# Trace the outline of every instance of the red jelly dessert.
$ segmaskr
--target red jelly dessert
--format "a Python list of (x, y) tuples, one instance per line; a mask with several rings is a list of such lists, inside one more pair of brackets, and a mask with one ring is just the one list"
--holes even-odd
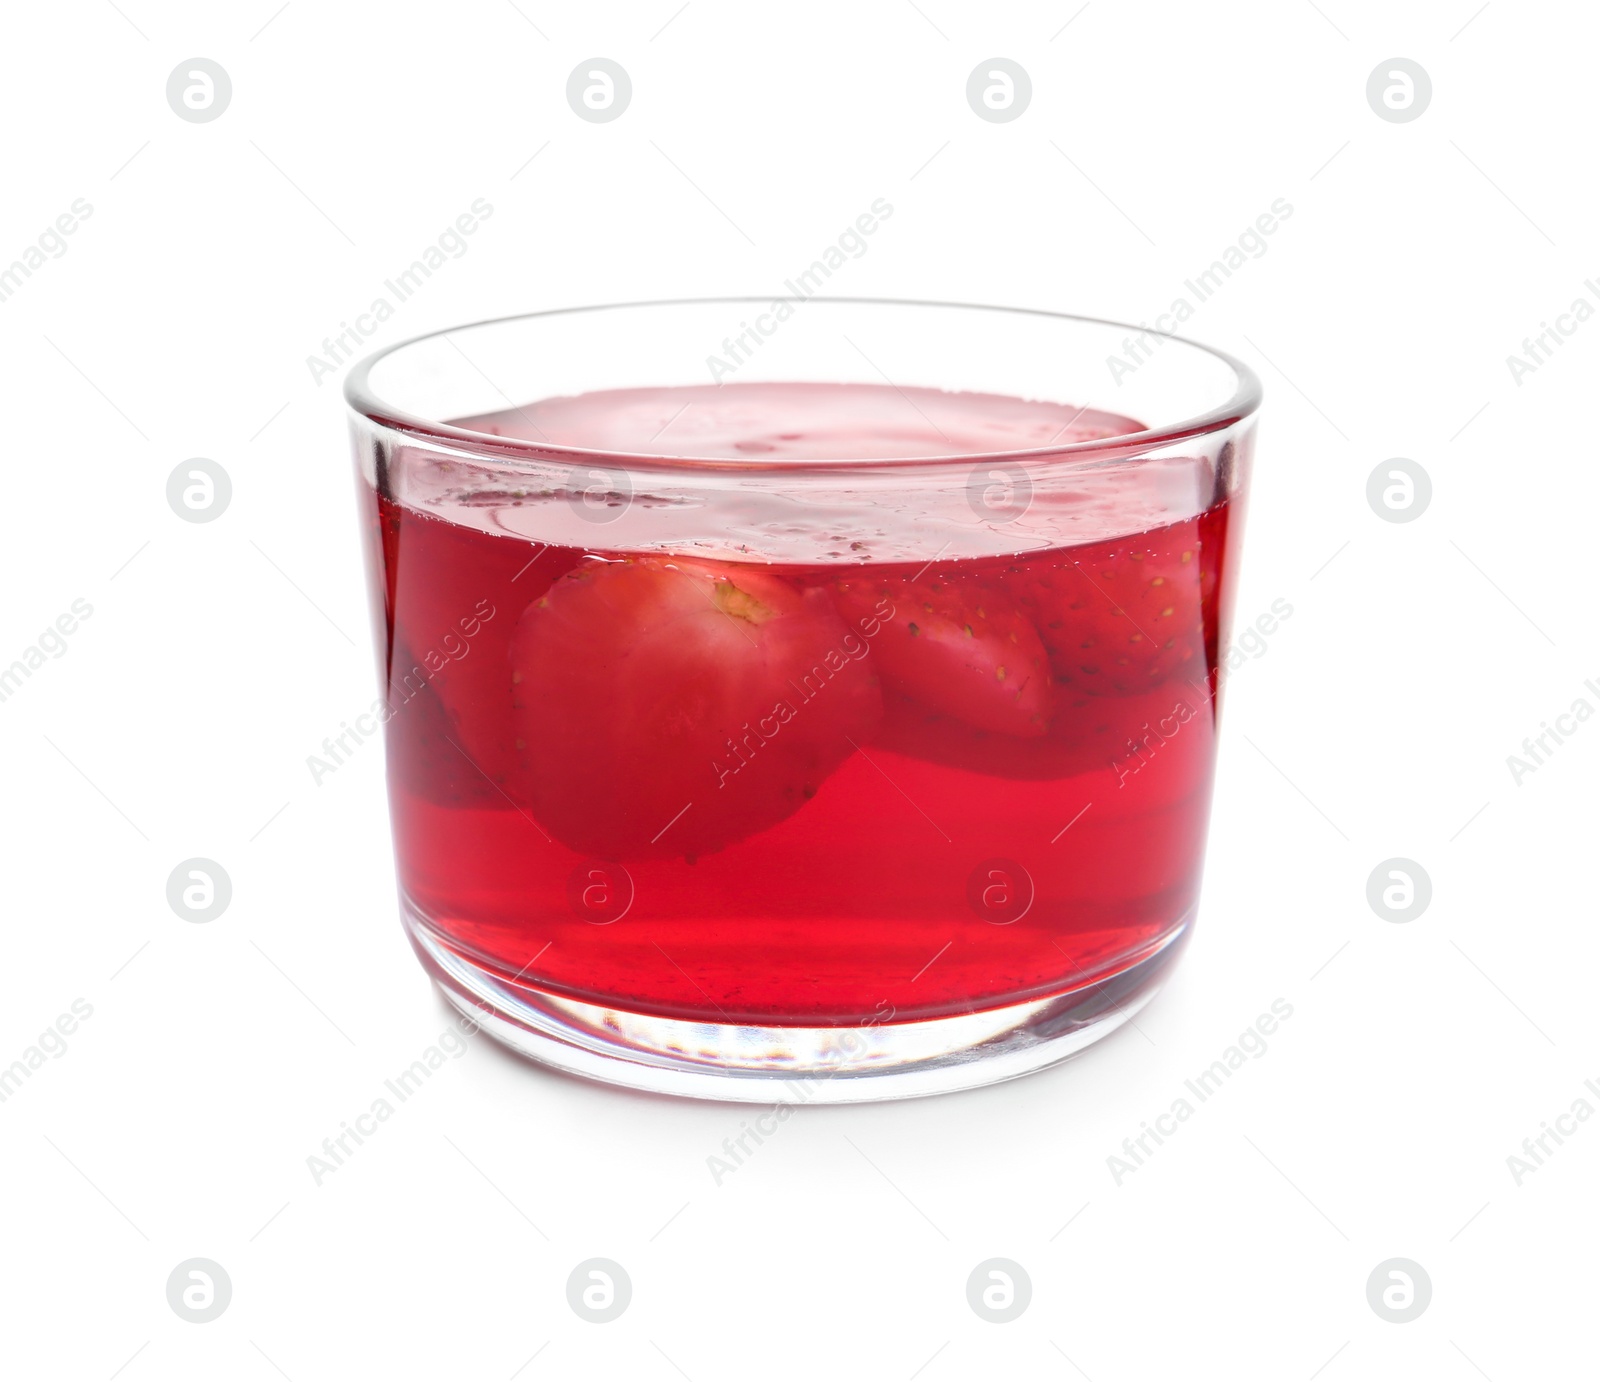
[[(1122, 970), (1168, 943), (1191, 919), (1199, 887), (1215, 746), (1217, 664), (1230, 587), (1230, 445), (1216, 458), (1117, 460), (998, 502), (981, 458), (1128, 436), (1142, 424), (1108, 414), (996, 396), (864, 384), (722, 384), (558, 397), (453, 425), (538, 446), (573, 466), (570, 483), (459, 458), (390, 452), (367, 493), (383, 634), (393, 812), (400, 880), (411, 909), (441, 943), (489, 970), (581, 1002), (703, 1023), (823, 1026), (950, 1016), (1048, 996)], [(968, 493), (854, 473), (879, 457), (909, 467), (975, 457)], [(758, 481), (807, 466), (828, 479), (802, 496)]]

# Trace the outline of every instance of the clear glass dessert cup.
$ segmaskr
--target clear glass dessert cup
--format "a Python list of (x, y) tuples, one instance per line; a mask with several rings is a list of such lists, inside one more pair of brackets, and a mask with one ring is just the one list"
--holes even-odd
[(1061, 1061), (1122, 1024), (1150, 999), (1191, 933), (1199, 893), (1215, 757), (1218, 693), (1260, 387), (1250, 370), (1222, 352), (1124, 325), (1031, 310), (815, 298), (644, 303), (540, 313), (467, 326), (393, 346), (358, 365), (346, 382), (369, 561), (398, 878), (407, 935), (450, 1001), (508, 1047), (564, 1071), (651, 1091), (759, 1102), (839, 1102), (939, 1093), (1011, 1078)]

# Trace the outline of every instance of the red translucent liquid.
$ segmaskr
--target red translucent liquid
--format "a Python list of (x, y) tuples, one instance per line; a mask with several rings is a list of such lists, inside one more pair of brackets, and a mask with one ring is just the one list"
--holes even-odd
[[(788, 532), (778, 561), (737, 560), (747, 542), (684, 543), (606, 548), (614, 529), (592, 524), (593, 546), (539, 542), (541, 504), (569, 513), (571, 494), (444, 484), (406, 489), (381, 479), (370, 499), (374, 557), (381, 562), (391, 801), (401, 887), (444, 942), (504, 973), (586, 1002), (709, 1022), (827, 1024), (943, 1016), (1045, 996), (1118, 971), (1160, 947), (1191, 916), (1200, 880), (1215, 744), (1217, 657), (1227, 599), (1229, 508), (1223, 476), (1188, 516), (1151, 526), (1149, 486), (1135, 476), (1082, 530), (1094, 540), (996, 553), (904, 559), (916, 526)], [(560, 399), (461, 425), (563, 445), (744, 459), (974, 454), (1116, 435), (1137, 423), (1016, 400), (847, 386), (725, 386)], [(775, 629), (818, 659), (839, 643), (841, 672), (785, 677)], [(684, 704), (682, 716), (659, 704), (665, 686)]]

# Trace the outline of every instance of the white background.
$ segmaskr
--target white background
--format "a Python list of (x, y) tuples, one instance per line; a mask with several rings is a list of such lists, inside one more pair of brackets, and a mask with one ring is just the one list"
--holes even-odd
[[(5, 1196), (0, 1369), (26, 1378), (569, 1378), (1056, 1377), (1447, 1378), (1548, 1376), (1591, 1357), (1600, 1127), (1590, 1121), (1517, 1186), (1505, 1160), (1598, 1081), (1592, 720), (1518, 786), (1505, 759), (1599, 677), (1593, 567), (1594, 445), (1584, 432), (1600, 335), (1592, 322), (1519, 386), (1505, 362), (1597, 274), (1593, 70), (1600, 20), (1579, 4), (1188, 3), (717, 3), (288, 4), (78, 0), (7, 11), (2, 264), (82, 196), (94, 214), (0, 309), (6, 463), (0, 663), (9, 664), (79, 597), (94, 614), (0, 709), (9, 924), (0, 988), (0, 1064), (14, 1059), (77, 998), (94, 1014), (0, 1109)], [(1231, 681), (1201, 929), (1175, 981), (1131, 1027), (1067, 1066), (995, 1089), (911, 1103), (803, 1111), (719, 1187), (705, 1164), (750, 1110), (635, 1096), (550, 1075), (477, 1040), (320, 1188), (305, 1161), (450, 1023), (399, 931), (377, 746), (314, 786), (304, 759), (376, 693), (338, 380), (314, 384), (305, 359), (479, 196), (495, 215), (370, 345), (481, 317), (567, 304), (779, 288), (880, 196), (896, 213), (829, 289), (1150, 318), (1279, 197), (1294, 215), (1186, 328), (1250, 361), (1268, 387), (1236, 626), (1285, 598), (1294, 613)], [(1120, 1187), (1106, 1159), (1279, 997), (1294, 1007), (1268, 1048)], [(596, 54), (628, 68), (634, 103), (614, 124), (584, 124), (564, 102), (567, 73)], [(1030, 71), (1033, 104), (1015, 123), (985, 124), (965, 104), (967, 73), (998, 54)], [(634, 1302), (615, 1324), (585, 1323), (565, 1303), (568, 1271), (594, 1255), (625, 1265)], [(197, 455), (228, 469), (234, 500), (216, 523), (180, 523), (164, 499), (168, 472)], [(235, 892), (218, 922), (186, 924), (166, 904), (167, 874), (191, 855), (221, 861)], [(165, 103), (167, 74), (198, 54), (230, 72), (233, 103), (213, 124), (183, 123)], [(972, 1266), (1000, 1255), (1027, 1269), (1034, 1302), (1014, 1324), (982, 1322), (964, 1299)], [(1420, 120), (1387, 124), (1366, 103), (1368, 73), (1398, 54), (1425, 66), (1435, 94)], [(1380, 522), (1364, 497), (1369, 472), (1398, 455), (1428, 470), (1435, 496), (1415, 523)], [(1424, 865), (1434, 900), (1414, 923), (1385, 923), (1366, 904), (1367, 875), (1391, 855)], [(193, 1256), (225, 1266), (234, 1299), (213, 1324), (181, 1321), (164, 1298), (171, 1268)], [(1427, 1269), (1433, 1304), (1410, 1325), (1380, 1320), (1365, 1299), (1372, 1267), (1400, 1255)]]

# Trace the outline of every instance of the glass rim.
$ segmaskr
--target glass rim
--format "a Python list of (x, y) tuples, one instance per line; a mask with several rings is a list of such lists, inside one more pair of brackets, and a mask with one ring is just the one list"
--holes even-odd
[[(485, 460), (551, 462), (564, 458), (625, 471), (724, 471), (763, 474), (967, 466), (989, 463), (1061, 462), (1092, 463), (1131, 459), (1193, 438), (1218, 433), (1255, 415), (1264, 392), (1257, 373), (1231, 353), (1181, 335), (1111, 319), (1016, 306), (936, 300), (818, 295), (809, 296), (777, 295), (708, 296), (590, 304), (511, 314), (459, 324), (407, 338), (364, 356), (348, 372), (342, 390), (347, 408), (378, 426), (472, 451)], [(749, 459), (676, 455), (663, 452), (634, 452), (542, 442), (479, 432), (394, 406), (379, 397), (370, 380), (373, 369), (388, 357), (414, 346), (461, 332), (515, 322), (633, 309), (779, 303), (939, 309), (1005, 313), (1093, 326), (1106, 326), (1176, 342), (1221, 361), (1233, 371), (1236, 388), (1227, 400), (1199, 414), (1167, 424), (1109, 438), (1031, 448), (904, 457)]]

